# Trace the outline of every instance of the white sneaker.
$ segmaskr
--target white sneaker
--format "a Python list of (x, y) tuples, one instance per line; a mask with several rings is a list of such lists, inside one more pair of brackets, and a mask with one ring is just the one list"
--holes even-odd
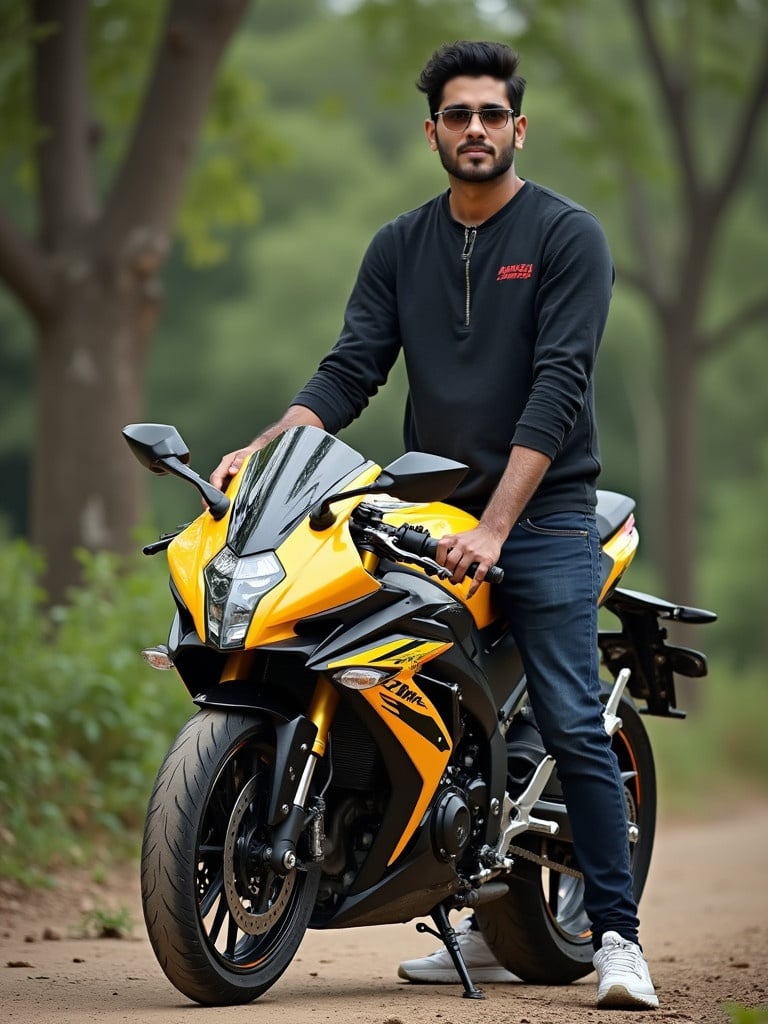
[(597, 1006), (605, 1008), (657, 1008), (659, 1004), (645, 958), (639, 946), (625, 939), (614, 931), (607, 931), (602, 938), (602, 947), (594, 954), (593, 963), (598, 975)]
[[(475, 984), (516, 982), (520, 980), (500, 965), (492, 953), (480, 931), (473, 928), (473, 919), (471, 916), (462, 920), (455, 930), (458, 942), (472, 980)], [(460, 980), (446, 946), (442, 946), (427, 957), (404, 961), (398, 967), (398, 977), (415, 983), (430, 984), (457, 984)]]

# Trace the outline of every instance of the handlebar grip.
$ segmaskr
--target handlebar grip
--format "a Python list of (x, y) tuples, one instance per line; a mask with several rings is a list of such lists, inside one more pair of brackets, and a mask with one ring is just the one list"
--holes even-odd
[[(403, 524), (397, 531), (399, 547), (416, 555), (429, 557), (434, 560), (436, 556), (438, 545), (438, 540), (432, 537), (428, 532), (418, 530)], [(496, 584), (501, 583), (504, 577), (504, 571), (499, 565), (493, 565), (488, 569), (484, 581)], [(478, 567), (478, 563), (472, 563), (468, 568), (466, 575), (473, 578)]]
[(499, 565), (495, 564), (491, 566), (486, 574), (485, 581), (495, 584), (499, 584), (503, 581), (504, 575), (504, 570)]

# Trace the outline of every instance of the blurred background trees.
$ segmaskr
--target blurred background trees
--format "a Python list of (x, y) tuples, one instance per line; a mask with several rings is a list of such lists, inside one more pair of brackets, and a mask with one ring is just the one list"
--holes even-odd
[[(765, 421), (749, 368), (768, 318), (764, 284), (765, 106), (768, 101), (768, 17), (764, 0), (690, 2), (518, 0), (328, 0), (211, 4), (198, 0), (174, 0), (166, 13), (144, 0), (125, 7), (108, 0), (76, 0), (63, 6), (41, 0), (4, 9), (0, 203), (1, 359), (0, 465), (9, 480), (0, 508), (14, 532), (27, 532), (46, 553), (56, 598), (76, 579), (71, 550), (77, 546), (125, 550), (142, 505), (142, 481), (120, 447), (119, 425), (144, 414), (179, 421), (203, 470), (279, 413), (336, 335), (345, 299), (369, 235), (381, 222), (443, 188), (442, 173), (422, 142), (424, 104), (412, 81), (435, 44), (461, 35), (508, 38), (522, 52), (532, 137), (520, 171), (593, 208), (606, 226), (618, 265), (616, 296), (599, 375), (607, 486), (619, 486), (640, 498), (645, 550), (669, 593), (679, 600), (701, 599), (696, 573), (705, 563), (724, 481), (764, 476)], [(350, 434), (378, 458), (398, 449), (402, 375)]]
[[(768, 496), (766, 297), (768, 10), (765, 0), (261, 0), (235, 2), (116, 0), (0, 4), (0, 525), (6, 538), (31, 536), (62, 569), (53, 592), (58, 599), (78, 577), (71, 547), (126, 549), (138, 520), (151, 534), (197, 515), (200, 503), (187, 487), (139, 474), (118, 432), (125, 421), (139, 417), (177, 424), (191, 448), (194, 467), (207, 476), (223, 452), (241, 445), (279, 415), (336, 337), (361, 255), (378, 225), (444, 189), (444, 173), (422, 138), (426, 104), (412, 83), (435, 46), (460, 37), (501, 38), (521, 50), (529, 131), (519, 173), (575, 198), (598, 214), (610, 239), (619, 273), (598, 369), (598, 405), (604, 461), (603, 485), (637, 497), (642, 552), (629, 586), (663, 588), (664, 596), (714, 607), (721, 621), (697, 641), (727, 661), (730, 677), (763, 678), (768, 660), (768, 607), (762, 539)], [(401, 365), (345, 439), (379, 462), (399, 454), (404, 376)], [(191, 29), (207, 11), (217, 12), (202, 61), (185, 61)], [(54, 331), (50, 308), (57, 303), (73, 317), (66, 330)], [(100, 299), (94, 307), (82, 270), (96, 265)]]
[[(125, 550), (131, 530), (143, 513), (139, 468), (119, 465), (120, 426), (141, 417), (146, 383), (146, 363), (158, 315), (161, 276), (170, 246), (186, 176), (213, 93), (213, 82), (223, 52), (247, 5), (247, 0), (172, 0), (161, 23), (151, 4), (138, 2), (124, 15), (114, 5), (80, 0), (38, 0), (2, 8), (9, 69), (2, 113), (10, 152), (29, 173), (31, 226), (9, 213), (11, 197), (0, 208), (0, 275), (34, 327), (34, 424), (28, 524), (32, 541), (46, 553), (48, 588), (59, 599), (76, 576), (76, 548)], [(240, 139), (235, 125), (232, 146)]]

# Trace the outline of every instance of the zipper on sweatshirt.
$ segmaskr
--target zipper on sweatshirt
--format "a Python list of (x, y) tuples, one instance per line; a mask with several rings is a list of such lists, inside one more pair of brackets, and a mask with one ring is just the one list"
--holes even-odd
[(470, 262), (477, 234), (477, 227), (464, 227), (464, 245), (461, 257), (464, 263), (465, 271), (465, 298), (464, 327), (470, 327), (471, 298)]

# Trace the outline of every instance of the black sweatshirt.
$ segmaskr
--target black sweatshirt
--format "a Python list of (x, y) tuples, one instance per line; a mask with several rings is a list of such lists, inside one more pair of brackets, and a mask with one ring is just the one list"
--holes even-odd
[(480, 516), (506, 467), (511, 444), (545, 452), (553, 461), (524, 515), (538, 515), (556, 511), (589, 511), (595, 505), (595, 482), (600, 470), (592, 385), (594, 363), (607, 315), (613, 279), (613, 266), (604, 233), (594, 216), (572, 201), (528, 181), (508, 204), (477, 228), (466, 228), (451, 217), (447, 192), (387, 224), (376, 233), (366, 253), (346, 309), (344, 327), (337, 343), (293, 403), (310, 408), (333, 434), (356, 418), (385, 380), (401, 348), (405, 356), (409, 387), (404, 426), (405, 448), (447, 456), (469, 465), (470, 472), (450, 500)]

